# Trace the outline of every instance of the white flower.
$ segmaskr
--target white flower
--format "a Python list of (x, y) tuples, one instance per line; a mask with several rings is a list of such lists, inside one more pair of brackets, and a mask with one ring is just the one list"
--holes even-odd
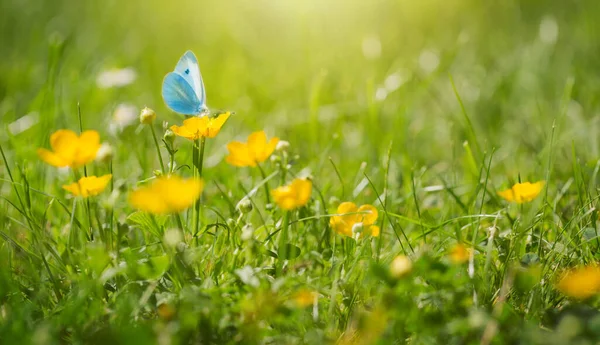
[(129, 68), (118, 69), (114, 69), (102, 71), (97, 77), (96, 81), (97, 85), (101, 88), (122, 87), (130, 84), (134, 82), (137, 77), (137, 74), (133, 68), (127, 67)]

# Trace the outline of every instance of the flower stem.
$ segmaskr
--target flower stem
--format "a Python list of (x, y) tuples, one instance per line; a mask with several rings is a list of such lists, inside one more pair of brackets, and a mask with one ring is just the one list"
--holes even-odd
[[(111, 207), (108, 213), (109, 217), (109, 243), (108, 249), (112, 251), (114, 244), (114, 205), (111, 205)], [(109, 168), (109, 172), (113, 177), (113, 166), (112, 159), (108, 162)], [(111, 178), (110, 187), (111, 194), (113, 193), (114, 189), (114, 178)]]
[(257, 163), (257, 165), (260, 171), (262, 177), (265, 182), (264, 181), (264, 185), (266, 196), (266, 203), (269, 204), (271, 203), (270, 196), (270, 192), (268, 184), (267, 177), (261, 165)]
[(91, 214), (91, 210), (90, 205), (89, 198), (86, 198), (85, 203), (86, 207), (85, 211), (86, 210), (88, 220), (89, 232), (88, 239), (90, 242), (94, 240), (93, 228), (93, 224)]
[(158, 156), (160, 162), (161, 168), (162, 173), (165, 174), (165, 169), (163, 159), (161, 153), (160, 148), (155, 131), (154, 127), (151, 123), (149, 126), (151, 130), (153, 139), (154, 141)]
[(182, 232), (186, 231), (182, 221), (181, 216), (178, 212), (177, 214), (174, 214), (174, 216), (176, 219), (178, 226)]
[[(193, 150), (193, 164), (195, 168), (194, 178), (202, 178), (202, 170), (206, 140), (205, 136), (200, 139), (195, 140)], [(192, 230), (193, 234), (197, 234), (199, 229), (200, 217), (200, 199), (195, 201), (194, 208), (194, 225)]]
[[(80, 103), (78, 101), (77, 105), (78, 117), (79, 123), (80, 135), (81, 135), (83, 131), (83, 127), (81, 111)], [(83, 165), (84, 176), (87, 177), (87, 169), (86, 165)]]
[(279, 277), (283, 272), (283, 266), (284, 262), (287, 258), (288, 255), (287, 250), (287, 234), (289, 226), (290, 211), (285, 211), (283, 216), (281, 232), (279, 236), (278, 253), (278, 258), (277, 273)]

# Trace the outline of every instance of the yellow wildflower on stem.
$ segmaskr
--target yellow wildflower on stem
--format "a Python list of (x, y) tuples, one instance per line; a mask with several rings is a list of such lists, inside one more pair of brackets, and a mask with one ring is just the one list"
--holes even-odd
[(237, 141), (230, 142), (227, 147), (229, 154), (226, 158), (226, 162), (237, 167), (254, 167), (268, 159), (274, 151), (279, 141), (279, 138), (274, 137), (267, 141), (267, 137), (264, 131), (259, 131), (250, 134), (247, 140), (247, 144)]
[[(249, 136), (246, 143), (244, 143), (237, 141), (230, 142), (227, 146), (229, 154), (226, 158), (227, 163), (237, 167), (253, 167), (258, 166), (263, 180), (266, 180), (266, 175), (260, 164), (268, 159), (274, 151), (279, 142), (279, 138), (275, 137), (267, 141), (267, 137), (264, 131), (259, 131), (251, 134)], [(265, 181), (266, 202), (270, 205), (270, 193), (267, 181)]]
[(129, 194), (129, 203), (136, 209), (154, 214), (170, 214), (182, 212), (193, 205), (195, 201), (199, 198), (203, 188), (203, 181), (199, 179), (183, 179), (175, 175), (163, 176), (157, 178), (149, 185), (137, 189)]
[(52, 151), (40, 147), (37, 152), (39, 157), (45, 162), (56, 167), (64, 167), (77, 168), (93, 161), (96, 157), (97, 152), (100, 148), (100, 138), (98, 132), (93, 130), (87, 130), (78, 135), (74, 131), (62, 129), (53, 133), (50, 138), (50, 144)]
[(473, 250), (469, 248), (465, 245), (461, 243), (458, 243), (450, 249), (449, 256), (450, 261), (455, 264), (462, 264), (468, 261), (470, 256)]
[(283, 267), (283, 263), (287, 256), (287, 234), (289, 226), (290, 211), (305, 206), (310, 199), (312, 188), (312, 182), (307, 179), (302, 179), (296, 178), (288, 185), (279, 187), (270, 192), (271, 193), (276, 204), (284, 211), (279, 240), (278, 256), (279, 262), (277, 269), (278, 274), (281, 274)]
[[(185, 138), (194, 142), (192, 160), (195, 168), (194, 175), (195, 178), (201, 178), (206, 138), (214, 138), (220, 132), (221, 128), (230, 116), (230, 112), (219, 114), (215, 117), (204, 116), (200, 117), (192, 117), (183, 121), (183, 126), (174, 125), (170, 127), (171, 131), (176, 135)], [(194, 209), (194, 232), (197, 232), (199, 226), (200, 208), (199, 201), (196, 201)]]
[(80, 196), (84, 198), (97, 195), (104, 191), (108, 184), (112, 178), (112, 174), (108, 174), (99, 177), (95, 176), (82, 177), (76, 182), (68, 185), (64, 185), (63, 188), (68, 191), (75, 196)]
[(312, 182), (307, 179), (300, 179), (298, 178), (293, 180), (291, 184), (274, 189), (271, 193), (276, 204), (282, 209), (288, 211), (296, 209), (306, 205), (310, 199), (312, 188)]
[(600, 293), (600, 268), (596, 265), (591, 265), (577, 268), (564, 272), (556, 287), (561, 292), (565, 295), (580, 300), (587, 299)]
[(184, 119), (183, 126), (174, 125), (169, 128), (178, 136), (183, 137), (189, 140), (194, 141), (204, 137), (205, 138), (214, 138), (219, 133), (221, 128), (230, 116), (230, 112), (225, 112), (227, 113), (220, 114), (213, 118), (208, 116), (196, 117), (192, 117), (185, 120)]
[[(81, 178), (76, 182), (68, 185), (64, 185), (63, 188), (75, 196), (85, 198), (98, 195), (105, 190), (112, 178), (112, 174), (108, 174), (99, 177), (95, 176), (86, 176)], [(91, 214), (91, 209), (89, 199), (84, 203), (87, 216), (89, 232), (88, 240), (92, 241), (94, 232)], [(102, 233), (102, 227), (100, 227), (101, 235), (105, 240), (105, 236)]]
[(318, 298), (318, 293), (305, 288), (296, 292), (292, 297), (292, 299), (295, 305), (300, 308), (304, 308), (310, 306), (312, 306), (317, 302)]
[(359, 207), (355, 204), (351, 202), (342, 202), (337, 209), (337, 215), (330, 218), (330, 226), (338, 233), (350, 237), (358, 236), (362, 238), (366, 234), (376, 237), (378, 237), (380, 233), (380, 229), (378, 226), (374, 225), (378, 217), (378, 211), (373, 205), (363, 205)]
[(501, 191), (497, 194), (509, 202), (522, 203), (530, 202), (538, 196), (542, 189), (544, 185), (545, 181), (539, 181), (534, 183), (526, 182), (522, 183), (518, 183), (514, 185), (509, 189)]

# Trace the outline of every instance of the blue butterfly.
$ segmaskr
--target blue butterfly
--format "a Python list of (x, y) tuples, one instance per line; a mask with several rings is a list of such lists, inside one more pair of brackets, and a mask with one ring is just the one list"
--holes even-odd
[(174, 71), (167, 74), (163, 80), (162, 91), (162, 96), (166, 104), (171, 110), (184, 115), (203, 116), (208, 110), (206, 103), (206, 96), (205, 89), (196, 57), (193, 52), (187, 50), (177, 63)]

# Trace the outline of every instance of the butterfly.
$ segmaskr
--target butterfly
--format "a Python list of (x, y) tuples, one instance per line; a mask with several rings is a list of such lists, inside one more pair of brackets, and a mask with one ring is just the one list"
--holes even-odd
[(187, 50), (183, 55), (178, 62), (174, 71), (167, 74), (163, 80), (162, 91), (162, 96), (166, 104), (171, 110), (184, 115), (201, 116), (205, 115), (208, 111), (206, 104), (206, 94), (197, 59), (193, 52)]

